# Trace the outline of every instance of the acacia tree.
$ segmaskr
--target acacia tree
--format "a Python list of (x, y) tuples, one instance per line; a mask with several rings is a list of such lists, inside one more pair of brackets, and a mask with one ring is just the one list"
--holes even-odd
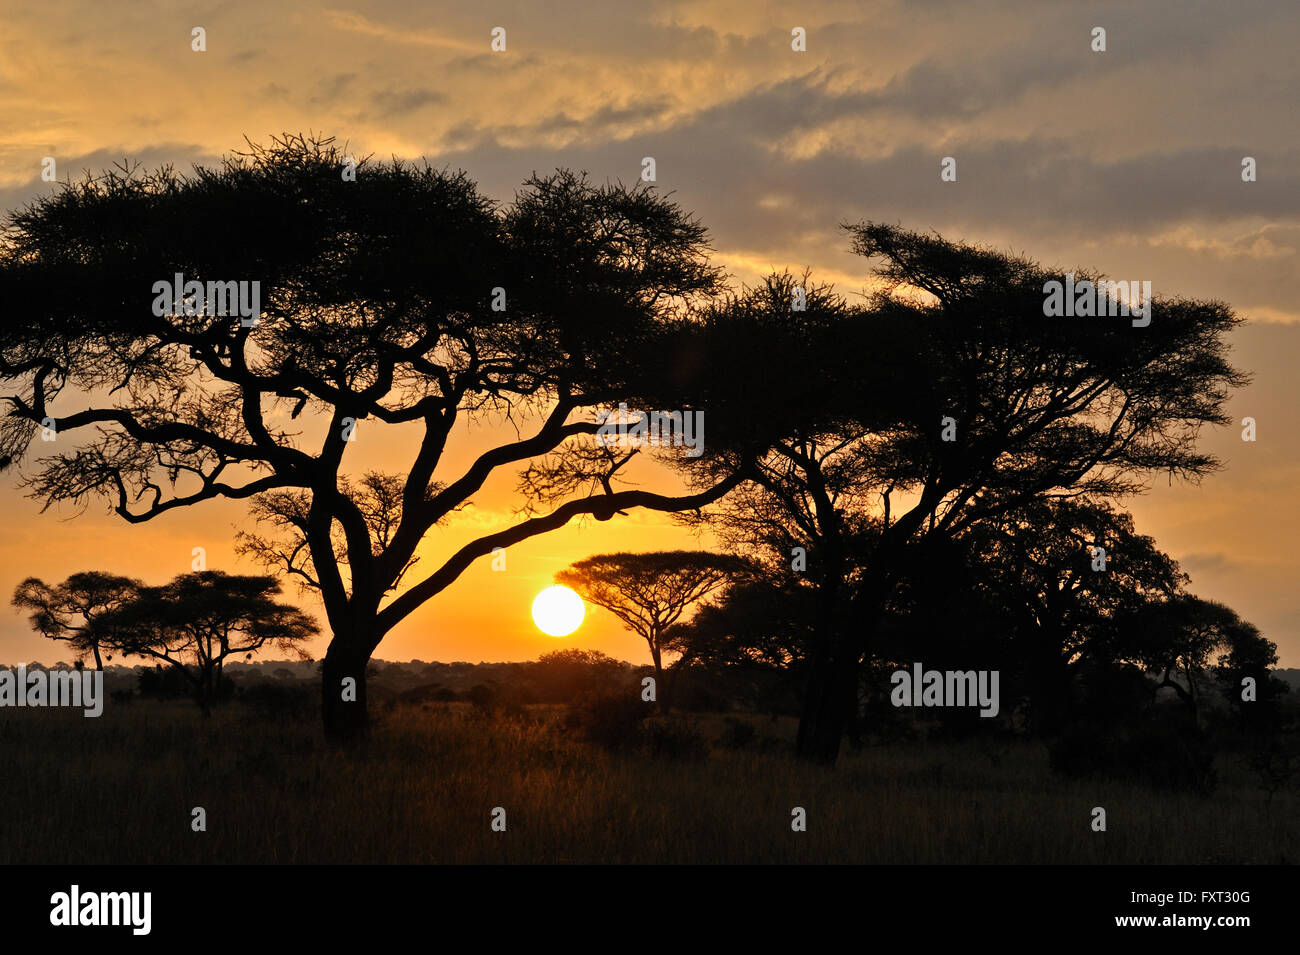
[(665, 633), (698, 601), (747, 574), (750, 566), (740, 558), (699, 551), (671, 551), (643, 553), (621, 553), (591, 556), (554, 575), (556, 582), (571, 587), (585, 599), (609, 611), (647, 642), (655, 671), (661, 710), (670, 711), (670, 697), (662, 663)]
[(665, 645), (680, 654), (679, 666), (701, 666), (718, 670), (729, 668), (752, 668), (781, 673), (792, 679), (801, 676), (817, 614), (810, 593), (795, 575), (772, 577), (755, 561), (755, 571), (713, 600), (703, 604), (690, 620), (675, 624), (666, 634)]
[[(1224, 674), (1253, 676), (1263, 685), (1266, 696), (1272, 689), (1267, 667), (1276, 663), (1276, 646), (1262, 636), (1257, 627), (1242, 619), (1226, 605), (1181, 592), (1166, 600), (1133, 610), (1127, 621), (1127, 657), (1144, 666), (1148, 673), (1159, 678), (1158, 687), (1172, 689), (1185, 706), (1192, 724), (1199, 724), (1200, 705), (1208, 675), (1223, 678)], [(1229, 701), (1238, 699), (1241, 688), (1239, 679), (1235, 686), (1226, 685)], [(1241, 667), (1241, 661), (1249, 661), (1255, 665), (1249, 669)]]
[(1107, 502), (1084, 497), (1037, 498), (1018, 508), (973, 525), (959, 539), (971, 589), (986, 596), (1006, 617), (1006, 626), (1019, 650), (1037, 728), (1045, 733), (1059, 729), (1066, 714), (1072, 673), (1087, 661), (1108, 666), (1123, 658), (1133, 615), (1180, 595), (1188, 579), (1171, 557), (1159, 550), (1153, 538), (1136, 533), (1132, 516)]
[[(507, 207), (496, 207), (464, 175), (398, 161), (357, 163), (355, 178), (342, 175), (344, 155), (331, 141), (286, 137), (189, 174), (122, 168), (71, 186), (13, 215), (0, 250), (0, 297), (8, 309), (0, 340), (0, 377), (7, 381), (8, 416), (0, 423), (0, 467), (23, 459), (38, 428), (56, 439), (55, 453), (39, 459), (23, 483), (45, 505), (105, 498), (120, 517), (135, 524), (216, 498), (248, 500), (285, 535), (277, 552), (262, 538), (243, 541), (318, 591), (333, 634), (322, 667), (323, 718), (327, 734), (350, 737), (366, 729), (365, 665), (387, 632), (454, 581), (476, 558), (588, 515), (604, 520), (635, 506), (669, 511), (706, 505), (744, 480), (738, 471), (680, 497), (614, 487), (635, 449), (608, 467), (595, 487), (572, 487), (550, 510), (509, 522), (467, 544), (416, 580), (403, 579), (425, 534), (470, 500), (491, 476), (597, 432), (597, 408), (637, 394), (666, 319), (716, 290), (721, 276), (707, 263), (705, 229), (649, 187), (596, 186), (568, 171), (530, 179)], [(257, 316), (218, 314), (188, 288), (172, 290), (174, 308), (157, 315), (157, 283), (177, 273), (192, 280), (260, 282)], [(356, 484), (348, 478), (347, 451), (388, 428), (415, 438), (406, 472)], [(437, 473), (456, 426), (481, 420), (511, 421), (519, 430), (457, 473)]]
[(97, 617), (93, 625), (96, 640), (129, 656), (153, 658), (174, 668), (190, 684), (205, 716), (220, 690), (225, 659), (255, 652), (267, 646), (308, 659), (300, 644), (319, 632), (316, 623), (299, 609), (276, 600), (281, 587), (273, 577), (231, 575), (211, 570), (180, 575), (164, 586), (142, 587), (111, 611)]
[(96, 627), (99, 619), (133, 598), (143, 586), (142, 582), (131, 578), (94, 571), (75, 573), (54, 587), (35, 577), (28, 577), (16, 587), (12, 602), (15, 607), (31, 611), (29, 620), (33, 628), (48, 638), (69, 643), (79, 661), (91, 655), (97, 671), (103, 669), (100, 640)]
[(673, 672), (687, 672), (697, 668), (742, 689), (751, 704), (765, 712), (787, 712), (791, 701), (797, 701), (804, 680), (807, 652), (817, 617), (816, 594), (798, 574), (772, 575), (771, 569), (756, 561), (754, 573), (703, 604), (691, 618), (670, 628), (664, 639), (665, 646), (680, 655)]
[[(1049, 318), (1044, 315), (1045, 284), (1063, 279), (1032, 261), (886, 225), (866, 223), (851, 228), (854, 251), (872, 260), (880, 288), (863, 308), (826, 307), (814, 319), (794, 309), (786, 278), (709, 310), (694, 337), (698, 369), (726, 370), (736, 354), (777, 353), (784, 371), (768, 360), (764, 387), (747, 390), (752, 430), (743, 454), (763, 447), (755, 493), (789, 534), (820, 541), (824, 569), (810, 562), (808, 572), (848, 582), (826, 611), (811, 653), (798, 739), (799, 754), (818, 762), (835, 762), (845, 727), (855, 712), (860, 664), (874, 650), (878, 631), (908, 565), (907, 552), (931, 536), (948, 537), (1039, 497), (1088, 493), (1102, 500), (1138, 492), (1155, 473), (1194, 479), (1218, 466), (1195, 446), (1202, 427), (1229, 423), (1224, 404), (1231, 389), (1248, 380), (1227, 362), (1225, 336), (1240, 320), (1222, 303), (1156, 297), (1147, 327), (1134, 327), (1128, 318)], [(799, 347), (824, 335), (827, 328), (845, 330), (836, 350)], [(831, 572), (850, 543), (857, 549), (849, 573)], [(824, 492), (847, 477), (846, 491), (836, 499)], [(726, 452), (703, 459), (727, 470)], [(1100, 277), (1077, 269), (1078, 282)], [(719, 387), (687, 382), (684, 389)]]

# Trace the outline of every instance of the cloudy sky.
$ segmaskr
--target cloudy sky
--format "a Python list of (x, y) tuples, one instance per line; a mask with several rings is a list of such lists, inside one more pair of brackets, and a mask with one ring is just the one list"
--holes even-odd
[[(55, 158), (59, 179), (127, 159), (186, 168), (279, 132), (313, 131), (348, 142), (356, 154), (398, 155), (466, 169), (491, 197), (505, 201), (530, 173), (564, 166), (631, 183), (654, 156), (658, 181), (710, 228), (718, 262), (740, 283), (773, 269), (807, 267), (848, 294), (867, 283), (862, 260), (850, 255), (839, 223), (870, 218), (1027, 254), (1049, 265), (1094, 267), (1117, 279), (1150, 280), (1156, 292), (1227, 301), (1249, 322), (1234, 336), (1236, 362), (1256, 377), (1230, 404), (1234, 418), (1255, 417), (1259, 440), (1243, 443), (1239, 426), (1203, 435), (1227, 467), (1195, 488), (1158, 482), (1131, 505), (1140, 527), (1183, 563), (1199, 595), (1225, 601), (1279, 644), (1283, 665), (1300, 666), (1299, 535), (1300, 442), (1294, 432), (1300, 312), (1291, 289), (1300, 256), (1300, 128), (1296, 120), (1300, 19), (1291, 0), (1014, 3), (726, 2), (368, 3), (354, 7), (294, 2), (135, 3), (55, 2), (10, 7), (0, 21), (0, 209), (13, 209), (54, 187), (39, 178), (44, 157)], [(513, 548), (504, 575), (479, 566), (390, 635), (377, 654), (383, 659), (525, 659), (561, 645), (581, 645), (640, 661), (645, 649), (598, 612), (567, 642), (540, 636), (528, 620), (528, 602), (557, 568), (593, 552), (698, 545), (664, 518), (638, 517), (565, 531)], [(192, 547), (206, 547), (211, 567), (250, 572), (229, 550), (243, 510), (223, 503), (132, 528), (96, 511), (39, 514), (6, 474), (0, 494), (8, 532), (0, 543), (0, 593), (31, 573), (53, 581), (80, 569), (110, 569), (158, 582), (189, 569)], [(488, 489), (464, 523), (428, 548), (431, 559), (510, 516), (510, 480)], [(57, 658), (12, 609), (0, 612), (0, 662)], [(454, 458), (465, 460), (491, 436), (464, 434)], [(956, 159), (957, 182), (940, 181), (942, 158)], [(1242, 157), (1256, 159), (1257, 182), (1242, 182)], [(193, 28), (206, 30), (206, 52), (191, 50)], [(506, 51), (490, 49), (495, 26), (506, 29)], [(806, 31), (806, 52), (790, 48), (795, 27)], [(1106, 29), (1106, 51), (1092, 50), (1095, 27)]]

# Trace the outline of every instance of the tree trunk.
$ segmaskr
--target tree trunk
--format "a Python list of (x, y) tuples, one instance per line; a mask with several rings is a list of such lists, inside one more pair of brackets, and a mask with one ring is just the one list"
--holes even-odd
[(1165, 670), (1162, 681), (1158, 686), (1159, 688), (1168, 687), (1173, 689), (1183, 703), (1187, 705), (1187, 712), (1194, 728), (1199, 728), (1199, 720), (1195, 698), (1189, 690), (1182, 687), (1176, 680), (1172, 679), (1171, 675), (1176, 665), (1170, 665)]
[[(817, 646), (813, 653), (796, 742), (796, 753), (800, 758), (826, 765), (835, 765), (844, 732), (857, 713), (859, 680), (863, 655), (871, 645), (871, 635), (882, 616), (894, 584), (895, 570), (866, 572), (866, 582), (847, 607), (839, 578), (826, 580), (822, 588), (825, 594), (819, 613)], [(895, 546), (878, 565), (888, 566), (891, 560), (896, 562), (901, 548)]]
[(1064, 727), (1071, 709), (1070, 669), (1063, 653), (1064, 640), (1058, 627), (1043, 627), (1035, 637), (1036, 641), (1032, 650), (1033, 658), (1028, 669), (1031, 729), (1039, 737), (1049, 737), (1058, 734)]
[(661, 651), (658, 645), (652, 641), (650, 646), (655, 673), (658, 703), (660, 712), (665, 715), (669, 714), (671, 710), (668, 689), (661, 661)]
[[(832, 766), (837, 760), (842, 737), (857, 702), (857, 654), (852, 654), (841, 637), (842, 623), (839, 608), (843, 567), (842, 550), (837, 536), (830, 534), (823, 544), (823, 571), (818, 582), (814, 649), (800, 717), (796, 745), (797, 756), (813, 762)], [(845, 656), (853, 657), (852, 672), (846, 674)]]
[(846, 641), (837, 640), (833, 646), (814, 656), (804, 697), (796, 744), (797, 755), (806, 760), (826, 765), (834, 765), (838, 757), (842, 738), (857, 702), (858, 655), (847, 648)]
[(203, 719), (211, 717), (211, 705), (213, 696), (212, 689), (212, 674), (211, 667), (200, 665), (196, 691), (197, 699)]
[(366, 690), (366, 670), (371, 652), (368, 642), (353, 636), (336, 634), (329, 645), (322, 667), (322, 712), (324, 731), (327, 738), (333, 742), (346, 743), (362, 739), (368, 734), (369, 726)]

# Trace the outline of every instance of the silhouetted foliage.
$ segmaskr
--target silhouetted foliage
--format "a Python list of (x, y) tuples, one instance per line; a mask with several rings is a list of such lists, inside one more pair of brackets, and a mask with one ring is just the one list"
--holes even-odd
[(93, 658), (96, 670), (103, 670), (103, 662), (95, 625), (99, 617), (116, 609), (125, 601), (132, 599), (143, 585), (139, 580), (90, 570), (74, 574), (53, 588), (35, 576), (27, 578), (16, 587), (12, 602), (14, 606), (31, 611), (29, 618), (33, 628), (47, 638), (68, 642), (75, 652), (79, 664), (88, 656)]
[[(1184, 704), (1193, 723), (1198, 721), (1201, 696), (1214, 677), (1232, 680), (1241, 675), (1263, 676), (1257, 691), (1266, 701), (1278, 695), (1264, 667), (1276, 661), (1276, 646), (1262, 637), (1258, 629), (1221, 603), (1205, 600), (1189, 594), (1177, 594), (1164, 601), (1150, 603), (1133, 611), (1124, 624), (1124, 632), (1129, 639), (1126, 657), (1140, 663), (1159, 679), (1159, 686), (1172, 689)], [(1240, 699), (1240, 681), (1234, 689), (1228, 686), (1228, 697)]]
[(647, 641), (654, 668), (658, 700), (664, 713), (670, 709), (670, 689), (666, 683), (663, 661), (666, 633), (696, 603), (714, 592), (748, 576), (752, 569), (746, 561), (736, 557), (696, 551), (672, 551), (668, 552), (607, 554), (588, 557), (555, 574), (555, 580), (574, 589), (584, 599), (613, 613), (628, 628)]
[(631, 693), (635, 684), (630, 665), (599, 652), (572, 648), (543, 653), (527, 670), (527, 686), (533, 701), (543, 703), (570, 703), (601, 690), (611, 690), (624, 685)]
[(795, 279), (785, 274), (704, 314), (702, 321), (683, 332), (683, 348), (696, 353), (678, 386), (692, 396), (698, 391), (750, 425), (720, 431), (733, 444), (701, 459), (723, 472), (759, 448), (762, 455), (753, 484), (715, 509), (723, 527), (789, 563), (791, 546), (805, 547), (808, 575), (821, 601), (800, 730), (800, 754), (831, 763), (857, 706), (857, 673), (864, 656), (878, 651), (881, 628), (909, 564), (907, 552), (931, 537), (951, 537), (1043, 497), (1073, 494), (1103, 500), (1142, 490), (1145, 476), (1160, 472), (1193, 479), (1214, 469), (1218, 461), (1195, 447), (1202, 426), (1227, 424), (1226, 396), (1248, 379), (1227, 362), (1226, 334), (1240, 322), (1226, 305), (1169, 298), (1152, 301), (1150, 325), (1135, 329), (1127, 319), (1046, 319), (1043, 285), (1061, 277), (1028, 260), (876, 223), (851, 226), (854, 251), (872, 260), (884, 287), (863, 307), (850, 307), (824, 287), (810, 286), (806, 313), (792, 308)]
[(205, 713), (212, 702), (226, 695), (223, 669), (226, 658), (254, 652), (268, 646), (307, 659), (299, 644), (319, 631), (314, 622), (297, 608), (275, 601), (281, 587), (272, 577), (228, 575), (217, 570), (183, 574), (164, 586), (138, 588), (132, 597), (94, 621), (95, 635), (101, 645), (110, 646), (127, 655), (158, 659), (189, 684)]
[(194, 695), (192, 679), (187, 679), (187, 675), (178, 668), (157, 664), (153, 667), (142, 669), (137, 678), (139, 695), (144, 698), (164, 700), (188, 698)]
[[(637, 506), (669, 511), (706, 505), (740, 482), (735, 474), (698, 493), (676, 497), (614, 487), (632, 454), (606, 461), (593, 489), (586, 469), (573, 481), (561, 468), (525, 481), (555, 509), (474, 539), (417, 580), (406, 580), (424, 535), (471, 500), (493, 474), (574, 444), (597, 431), (596, 410), (646, 390), (644, 355), (654, 353), (666, 322), (718, 288), (721, 274), (708, 263), (706, 230), (651, 186), (596, 185), (569, 171), (535, 177), (504, 207), (483, 198), (466, 175), (397, 160), (359, 160), (354, 182), (339, 176), (344, 152), (330, 139), (284, 136), (188, 174), (122, 167), (68, 186), (14, 214), (0, 250), (0, 292), (9, 316), (0, 335), (0, 370), (10, 414), (0, 420), (0, 468), (24, 460), (39, 426), (58, 430), (59, 449), (35, 462), (25, 486), (46, 505), (102, 500), (132, 524), (216, 498), (250, 500), (267, 533), (245, 536), (245, 548), (319, 593), (333, 634), (324, 662), (322, 705), (327, 733), (350, 737), (366, 730), (366, 663), (387, 632), (458, 578), (475, 559), (589, 514), (603, 520)], [(260, 282), (259, 315), (210, 315), (193, 298), (180, 314), (153, 314), (155, 284), (178, 273), (191, 280)], [(354, 430), (413, 425), (424, 432), (412, 462), (399, 474), (349, 478), (342, 462)], [(528, 435), (485, 451), (462, 475), (436, 476), (449, 433), (461, 422), (488, 417), (533, 424)], [(80, 399), (89, 392), (112, 396), (107, 404)], [(344, 680), (354, 680), (355, 698), (339, 692)]]

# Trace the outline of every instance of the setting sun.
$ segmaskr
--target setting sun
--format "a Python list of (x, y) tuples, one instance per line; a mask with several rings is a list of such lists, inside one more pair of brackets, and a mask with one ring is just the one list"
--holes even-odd
[(532, 616), (539, 629), (550, 636), (563, 637), (573, 633), (581, 624), (585, 614), (585, 605), (576, 592), (564, 585), (553, 585), (539, 592), (532, 605)]

